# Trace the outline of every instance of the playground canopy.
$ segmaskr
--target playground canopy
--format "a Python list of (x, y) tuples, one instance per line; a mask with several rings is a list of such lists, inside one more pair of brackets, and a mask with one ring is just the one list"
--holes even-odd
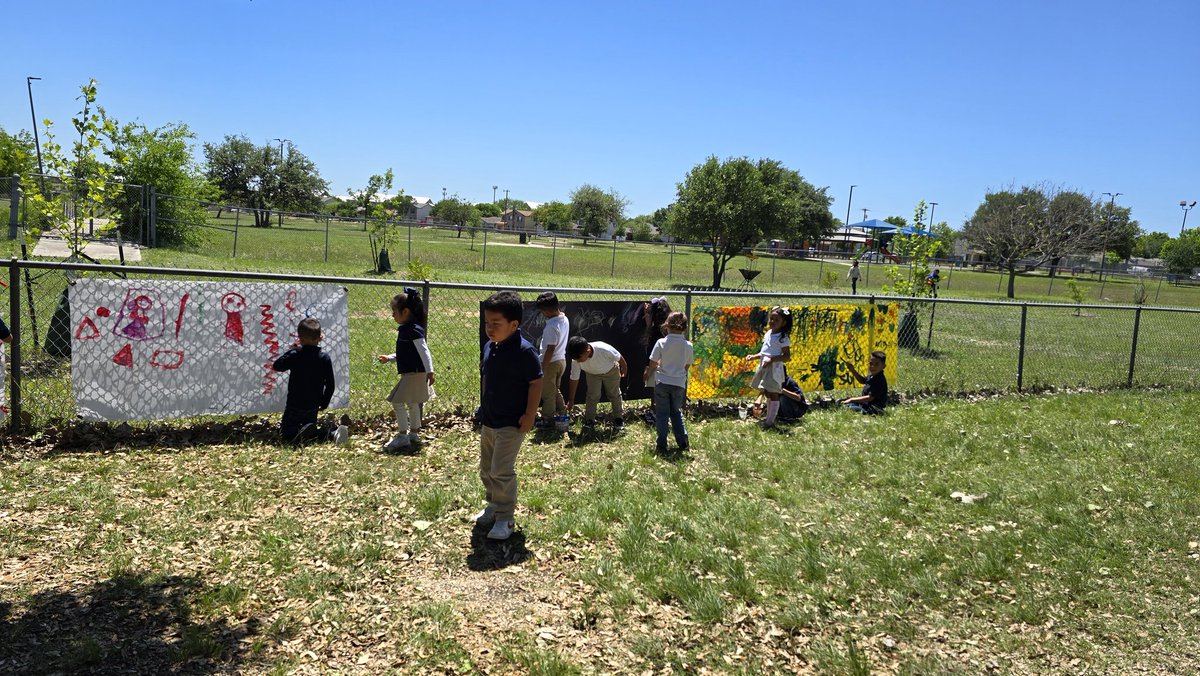
[(865, 230), (888, 230), (896, 227), (891, 223), (878, 219), (871, 219), (862, 222), (851, 224), (845, 227), (852, 228), (857, 228)]
[(881, 234), (899, 234), (911, 236), (913, 235), (938, 238), (936, 234), (930, 231), (922, 229), (918, 227), (910, 225), (902, 227), (895, 227), (888, 224), (891, 229)]

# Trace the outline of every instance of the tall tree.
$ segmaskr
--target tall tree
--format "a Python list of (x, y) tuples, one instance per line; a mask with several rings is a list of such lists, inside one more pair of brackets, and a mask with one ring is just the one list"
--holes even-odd
[(614, 190), (605, 191), (591, 184), (584, 184), (570, 194), (571, 218), (580, 224), (584, 235), (599, 236), (603, 234), (610, 224), (615, 225), (622, 219), (628, 201)]
[(989, 193), (964, 228), (963, 235), (1008, 272), (1007, 298), (1014, 298), (1015, 278), (1018, 265), (1034, 266), (1057, 260), (1068, 254), (1096, 250), (1102, 247), (1108, 226), (1106, 222), (1097, 218), (1096, 202), (1077, 191), (1068, 191), (1050, 186), (1024, 186), (1019, 191), (1007, 190)]
[(36, 156), (33, 138), (29, 131), (21, 130), (14, 134), (9, 134), (0, 127), (0, 178), (10, 178), (14, 175), (21, 175), (26, 182), (31, 182), (31, 175), (37, 171)]
[(1135, 251), (1134, 256), (1146, 258), (1158, 258), (1165, 244), (1172, 239), (1170, 236), (1164, 233), (1158, 232), (1151, 232), (1140, 235), (1137, 239), (1135, 245)]
[(475, 207), (483, 217), (499, 217), (502, 213), (502, 209), (500, 205), (489, 202), (481, 202), (474, 205)]
[(219, 188), (223, 198), (255, 210), (255, 226), (268, 227), (272, 210), (313, 211), (319, 210), (322, 198), (328, 192), (328, 183), (321, 178), (314, 163), (293, 146), (282, 158), (277, 148), (267, 144), (257, 146), (244, 136), (226, 136), (222, 144), (204, 144), (208, 180)]
[(1106, 252), (1112, 252), (1120, 260), (1128, 260), (1134, 253), (1138, 237), (1142, 234), (1139, 222), (1131, 218), (1131, 208), (1113, 204), (1111, 202), (1099, 201), (1096, 204), (1096, 218), (1105, 223), (1107, 233), (1107, 241), (1101, 244), (1106, 248)]
[(185, 123), (169, 124), (153, 129), (137, 123), (129, 123), (120, 127), (112, 137), (114, 147), (119, 148), (121, 160), (116, 166), (116, 172), (128, 185), (119, 199), (122, 233), (131, 238), (138, 232), (137, 226), (143, 219), (141, 190), (152, 185), (163, 198), (156, 204), (157, 224), (156, 230), (160, 244), (194, 246), (200, 243), (199, 226), (206, 222), (207, 215), (200, 201), (215, 198), (215, 188), (206, 181), (193, 153), (194, 134)]
[(669, 233), (685, 240), (707, 242), (712, 260), (713, 287), (720, 287), (728, 261), (764, 239), (820, 239), (832, 230), (833, 217), (829, 209), (832, 199), (826, 193), (826, 188), (816, 188), (794, 171), (771, 159), (730, 158), (723, 162), (710, 156), (705, 162), (694, 167), (677, 187), (677, 197), (668, 226)]
[(571, 229), (571, 206), (559, 201), (551, 201), (542, 204), (534, 211), (532, 217), (537, 225), (549, 231), (565, 231)]
[(1179, 275), (1191, 275), (1196, 267), (1200, 264), (1200, 229), (1190, 229), (1184, 231), (1181, 237), (1172, 239), (1163, 246), (1161, 254), (1169, 272)]

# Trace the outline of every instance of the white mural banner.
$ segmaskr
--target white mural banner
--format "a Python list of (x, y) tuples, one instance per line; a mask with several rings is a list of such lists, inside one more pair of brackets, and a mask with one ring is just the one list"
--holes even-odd
[(72, 339), (72, 383), (78, 415), (93, 420), (163, 419), (205, 414), (237, 414), (282, 411), (285, 407), (288, 374), (272, 371), (272, 362), (296, 343), (298, 321), (310, 316), (320, 320), (325, 338), (321, 344), (332, 360), (337, 387), (329, 408), (347, 407), (349, 403), (348, 312), (346, 290), (339, 286), (230, 281), (130, 280), (78, 279), (70, 288)]

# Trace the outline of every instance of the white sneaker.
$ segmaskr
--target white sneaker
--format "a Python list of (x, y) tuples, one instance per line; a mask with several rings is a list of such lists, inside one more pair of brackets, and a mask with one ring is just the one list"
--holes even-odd
[(515, 528), (515, 522), (509, 519), (497, 520), (487, 535), (487, 539), (498, 540), (506, 540), (511, 536)]
[(411, 443), (407, 434), (401, 434), (394, 437), (383, 447), (383, 451), (388, 453), (399, 452), (408, 449)]
[(349, 429), (347, 425), (339, 425), (333, 434), (333, 442), (339, 446), (347, 446), (349, 443)]
[(472, 521), (481, 524), (493, 523), (495, 520), (495, 511), (493, 507), (489, 505), (472, 517)]

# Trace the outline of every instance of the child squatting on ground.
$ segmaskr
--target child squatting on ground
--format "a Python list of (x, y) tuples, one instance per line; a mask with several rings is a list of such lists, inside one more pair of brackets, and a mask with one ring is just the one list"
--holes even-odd
[(612, 425), (619, 430), (623, 425), (623, 402), (620, 387), (620, 380), (625, 377), (628, 367), (626, 361), (617, 349), (602, 341), (589, 342), (581, 336), (575, 336), (568, 341), (567, 356), (573, 361), (571, 369), (567, 400), (568, 408), (573, 411), (578, 383), (582, 372), (589, 373), (589, 385), (587, 389), (583, 426), (587, 428), (594, 427), (597, 410), (603, 388), (612, 405)]
[(488, 539), (505, 540), (511, 536), (515, 528), (513, 516), (517, 502), (516, 456), (526, 433), (533, 428), (542, 391), (542, 373), (536, 349), (522, 337), (519, 328), (523, 313), (520, 297), (513, 291), (500, 291), (483, 302), (484, 330), (489, 341), (484, 347), (481, 369), (482, 400), (478, 415), (482, 426), (480, 441), (480, 477), (486, 492), (487, 506), (473, 518), (479, 525), (493, 524), (487, 535)]
[(868, 366), (869, 375), (865, 377), (859, 373), (852, 363), (845, 362), (853, 377), (864, 385), (861, 396), (845, 398), (842, 403), (852, 410), (858, 411), (866, 414), (878, 414), (883, 412), (887, 404), (888, 394), (888, 386), (886, 378), (883, 372), (886, 365), (886, 354), (880, 350), (871, 353)]
[(778, 306), (771, 309), (768, 318), (768, 329), (759, 353), (746, 356), (747, 361), (761, 361), (751, 381), (751, 387), (762, 391), (768, 399), (766, 414), (761, 422), (762, 427), (769, 428), (775, 425), (780, 406), (780, 395), (786, 374), (785, 364), (790, 360), (790, 337), (793, 321), (790, 309)]
[(694, 359), (693, 344), (684, 337), (688, 324), (688, 317), (683, 312), (672, 312), (661, 327), (666, 334), (654, 343), (643, 378), (648, 381), (655, 376), (655, 383), (653, 396), (657, 439), (656, 450), (661, 454), (667, 453), (668, 420), (673, 430), (680, 454), (688, 450), (689, 440), (682, 416), (682, 408), (686, 395), (688, 370)]
[(297, 331), (300, 346), (290, 349), (272, 363), (273, 371), (290, 372), (285, 409), (281, 421), (281, 435), (285, 440), (298, 444), (329, 440), (343, 446), (349, 442), (349, 418), (345, 415), (341, 416), (340, 425), (334, 428), (317, 425), (317, 414), (328, 407), (335, 390), (335, 380), (331, 358), (319, 347), (323, 337), (320, 321), (310, 316), (298, 322)]
[(569, 321), (565, 314), (561, 311), (556, 293), (546, 292), (539, 295), (536, 300), (536, 306), (546, 319), (540, 346), (543, 377), (541, 399), (541, 418), (537, 425), (544, 428), (552, 428), (554, 423), (553, 418), (557, 415), (565, 415), (567, 411), (565, 401), (560, 390), (560, 381), (565, 370), (567, 342), (569, 335)]
[(416, 290), (406, 286), (402, 293), (396, 294), (390, 301), (392, 317), (398, 323), (394, 354), (377, 356), (380, 363), (392, 361), (396, 363), (399, 380), (385, 399), (392, 404), (397, 422), (397, 434), (384, 446), (383, 451), (390, 453), (402, 452), (420, 443), (418, 433), (421, 427), (421, 406), (431, 398), (435, 378), (432, 356), (425, 339), (426, 333), (426, 312), (420, 296)]

